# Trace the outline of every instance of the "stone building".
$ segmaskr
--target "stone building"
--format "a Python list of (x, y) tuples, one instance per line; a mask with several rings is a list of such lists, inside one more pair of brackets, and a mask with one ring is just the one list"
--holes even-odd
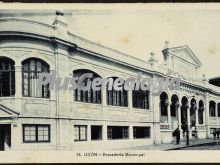
[[(183, 46), (171, 48), (167, 47), (162, 51), (164, 62), (159, 64), (152, 53), (147, 62), (77, 36), (68, 29), (68, 23), (61, 12), (56, 13), (53, 24), (47, 24), (42, 22), (14, 17), (0, 18), (0, 150), (69, 150), (113, 148), (166, 143), (170, 143), (174, 140), (173, 133), (178, 127), (181, 131), (181, 140), (185, 140), (187, 129), (191, 139), (203, 139), (212, 137), (212, 131), (218, 127), (218, 118), (220, 114), (220, 92), (219, 88), (209, 84), (205, 77), (200, 77), (200, 71), (201, 63), (188, 46)], [(93, 73), (93, 78), (97, 77), (106, 78), (112, 77), (114, 79), (118, 77), (125, 79), (136, 76), (140, 71), (145, 78), (158, 78), (177, 77), (181, 79), (179, 90), (165, 90), (158, 96), (152, 96), (152, 92), (142, 91), (117, 91), (113, 90), (89, 91), (85, 92), (79, 91), (63, 90), (57, 91), (48, 89), (48, 85), (44, 85), (40, 91), (35, 90), (39, 73), (56, 71), (58, 77), (66, 77), (79, 76), (85, 73)]]

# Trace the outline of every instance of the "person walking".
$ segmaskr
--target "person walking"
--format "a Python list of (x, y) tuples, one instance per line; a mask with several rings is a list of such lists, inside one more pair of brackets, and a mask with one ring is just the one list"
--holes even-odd
[(180, 132), (179, 128), (177, 128), (176, 133), (176, 144), (179, 144), (180, 140)]

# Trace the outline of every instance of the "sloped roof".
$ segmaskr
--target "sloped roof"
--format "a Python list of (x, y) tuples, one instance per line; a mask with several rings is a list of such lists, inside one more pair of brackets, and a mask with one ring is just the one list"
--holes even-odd
[[(123, 63), (145, 70), (151, 70), (151, 65), (145, 60), (139, 59), (135, 57), (121, 52), (110, 48), (99, 44), (81, 37), (76, 35), (69, 31), (67, 33), (67, 38), (61, 35), (56, 36), (64, 41), (66, 41), (77, 45), (77, 48), (79, 48), (83, 49), (92, 53), (94, 53), (94, 55), (101, 55), (104, 59), (104, 57)], [(24, 33), (31, 34), (36, 34), (41, 36), (45, 36), (49, 38), (54, 37), (55, 33), (55, 26), (44, 23), (31, 20), (22, 19), (16, 18), (12, 18), (2, 19), (1, 17), (0, 22), (0, 33), (13, 32), (18, 33), (22, 32), (22, 35), (26, 34)], [(28, 28), (23, 28), (26, 27)]]
[(209, 83), (216, 86), (220, 87), (220, 76), (219, 76), (217, 77), (216, 77), (209, 79)]
[(5, 106), (0, 104), (0, 117), (17, 117), (20, 113), (10, 109), (11, 108), (9, 108)]
[(190, 63), (195, 65), (199, 67), (202, 65), (201, 61), (197, 58), (190, 48), (186, 45), (184, 46), (169, 48), (168, 49), (168, 53), (172, 54), (174, 56)]
[(107, 57), (107, 58), (116, 60), (120, 62), (125, 63), (132, 65), (136, 67), (141, 67), (139, 68), (150, 70), (151, 68), (151, 64), (146, 61), (124, 53), (113, 49), (99, 44), (81, 37), (74, 34), (70, 32), (68, 32), (68, 33), (70, 37), (70, 42), (71, 42), (77, 45), (77, 47), (81, 48), (85, 50), (99, 54), (103, 57)]

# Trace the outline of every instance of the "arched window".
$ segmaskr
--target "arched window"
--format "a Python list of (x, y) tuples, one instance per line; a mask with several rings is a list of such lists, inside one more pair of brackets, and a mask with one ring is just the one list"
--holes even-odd
[(181, 105), (182, 103), (181, 110), (181, 118), (182, 128), (185, 132), (186, 131), (187, 121), (187, 111), (190, 109), (188, 108), (189, 106), (188, 100), (186, 96), (183, 96), (181, 100)]
[(176, 117), (177, 110), (178, 106), (179, 100), (177, 96), (178, 95), (173, 94), (175, 95), (172, 95), (171, 100), (171, 107), (170, 105), (171, 111), (171, 115), (172, 117)]
[(199, 103), (198, 116), (198, 120), (199, 124), (203, 124), (203, 114), (204, 108), (204, 104), (200, 99)]
[(167, 116), (168, 114), (167, 108), (168, 104), (167, 101), (168, 103), (168, 97), (166, 93), (164, 92), (162, 92), (160, 96), (160, 104), (161, 116)]
[(219, 118), (220, 116), (220, 103), (218, 103), (218, 114), (217, 114)]
[(215, 113), (216, 109), (216, 103), (214, 101), (210, 101), (209, 104), (209, 112), (211, 117), (215, 117), (216, 115), (216, 111)]
[(149, 91), (145, 91), (139, 90), (138, 91), (134, 90), (133, 92), (132, 90), (132, 94), (133, 100), (132, 98), (133, 102), (133, 107), (136, 108), (145, 109), (149, 109)]
[(4, 97), (11, 96), (15, 95), (15, 74), (14, 61), (8, 58), (4, 57), (0, 57), (0, 97)]
[[(92, 89), (92, 85), (90, 89), (90, 90), (85, 91), (81, 90), (78, 89), (78, 88), (74, 90), (74, 101), (85, 102), (90, 103), (94, 103), (101, 104), (101, 90), (93, 91)], [(92, 73), (92, 78), (88, 78), (84, 79), (83, 85), (86, 86), (87, 86), (87, 83), (92, 82), (94, 78), (100, 77), (99, 75), (94, 72), (93, 72), (89, 70), (85, 70), (81, 69), (82, 70), (77, 70), (73, 71), (73, 77), (77, 77), (79, 78), (84, 74), (88, 73)], [(76, 81), (77, 83), (79, 82), (77, 81)]]
[[(122, 90), (116, 90), (113, 88), (113, 84), (112, 87), (109, 91), (109, 85), (108, 87), (109, 83), (107, 86), (107, 103), (108, 105), (119, 106), (127, 107), (128, 106), (127, 95), (127, 91), (122, 88)], [(108, 80), (110, 79), (114, 80), (111, 82), (113, 82), (118, 78), (116, 77), (111, 77), (113, 78), (108, 78)]]
[(28, 97), (35, 97), (44, 98), (48, 98), (50, 97), (49, 88), (49, 84), (45, 85), (41, 85), (43, 86), (41, 88), (37, 88), (37, 81), (39, 77), (39, 73), (45, 72), (49, 72), (49, 65), (45, 62), (42, 60), (35, 58), (31, 58), (22, 62), (23, 83), (23, 96)]
[(196, 113), (195, 112), (197, 108), (196, 101), (195, 99), (192, 99), (190, 105), (191, 105), (190, 110), (190, 114), (191, 126), (195, 126), (196, 120)]

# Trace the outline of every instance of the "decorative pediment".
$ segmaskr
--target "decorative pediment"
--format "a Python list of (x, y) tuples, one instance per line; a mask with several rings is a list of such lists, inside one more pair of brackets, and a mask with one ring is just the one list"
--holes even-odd
[(5, 118), (11, 118), (18, 117), (19, 113), (19, 112), (14, 111), (8, 108), (3, 105), (0, 104), (0, 118), (4, 117)]
[(180, 59), (184, 61), (192, 64), (198, 67), (200, 67), (202, 65), (200, 61), (191, 50), (188, 46), (182, 46), (180, 47), (168, 48), (168, 54), (172, 55), (175, 59), (175, 57)]

